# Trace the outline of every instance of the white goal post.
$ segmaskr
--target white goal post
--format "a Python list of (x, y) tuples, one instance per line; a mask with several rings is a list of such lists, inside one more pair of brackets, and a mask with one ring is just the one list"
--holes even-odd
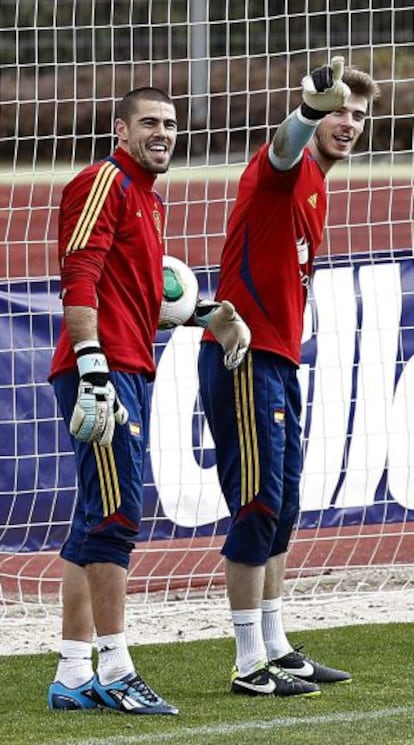
[[(0, 615), (4, 620), (46, 613), (60, 603), (61, 571), (59, 549), (68, 531), (77, 489), (69, 441), (60, 420), (47, 375), (61, 316), (57, 260), (57, 214), (62, 187), (83, 164), (107, 155), (113, 145), (115, 103), (131, 88), (150, 84), (165, 89), (176, 102), (179, 124), (177, 149), (170, 172), (156, 181), (167, 207), (166, 249), (196, 268), (204, 294), (213, 295), (224, 234), (240, 174), (248, 159), (300, 99), (300, 77), (338, 53), (376, 78), (382, 93), (369, 118), (361, 146), (348, 163), (336, 166), (328, 183), (328, 223), (306, 312), (302, 367), (304, 458), (300, 516), (289, 555), (288, 598), (294, 600), (356, 596), (376, 591), (413, 590), (414, 492), (414, 274), (412, 231), (413, 186), (412, 93), (414, 86), (414, 5), (404, 0), (230, 0), (142, 0), (3, 0), (0, 38), (3, 60), (0, 76), (2, 107), (0, 144)], [(196, 371), (199, 331), (186, 328), (158, 334), (154, 348), (158, 371), (152, 394), (151, 438), (146, 467), (145, 504), (141, 535), (132, 559), (128, 591), (143, 604), (223, 597), (224, 577), (220, 549), (228, 517), (217, 479), (213, 444), (200, 407)]]

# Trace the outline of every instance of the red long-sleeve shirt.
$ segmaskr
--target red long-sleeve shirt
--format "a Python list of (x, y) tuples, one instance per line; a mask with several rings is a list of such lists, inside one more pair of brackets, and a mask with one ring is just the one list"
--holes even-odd
[[(150, 380), (155, 374), (152, 345), (156, 333), (163, 287), (162, 267), (163, 237), (165, 214), (161, 199), (153, 190), (155, 175), (141, 168), (125, 150), (117, 148), (111, 157), (83, 169), (63, 190), (59, 216), (59, 255), (61, 270), (62, 301), (64, 306), (85, 306), (98, 309), (99, 340), (111, 370), (144, 373)], [(63, 321), (51, 367), (51, 376), (76, 368), (76, 359)]]
[[(322, 240), (326, 211), (326, 191), (322, 172), (307, 148), (299, 164), (287, 172), (276, 171), (270, 163), (267, 143), (254, 156), (242, 175), (235, 204), (229, 219), (227, 235), (222, 255), (218, 289), (215, 298), (231, 300), (252, 331), (251, 348), (275, 353), (299, 365), (300, 359), (303, 318), (308, 286), (312, 272), (314, 255)], [(213, 340), (212, 332), (206, 331), (203, 338)]]

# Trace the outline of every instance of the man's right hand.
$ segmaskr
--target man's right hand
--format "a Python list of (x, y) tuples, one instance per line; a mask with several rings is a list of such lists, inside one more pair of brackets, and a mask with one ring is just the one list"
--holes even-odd
[(238, 367), (243, 360), (249, 348), (251, 340), (251, 334), (250, 329), (238, 313), (237, 313), (233, 304), (224, 299), (221, 303), (217, 303), (215, 308), (209, 317), (208, 327), (222, 347), (224, 352), (224, 362), (225, 366), (228, 370), (232, 370)]
[(121, 403), (109, 378), (109, 370), (106, 359), (99, 346), (99, 342), (82, 342), (75, 347), (80, 378), (78, 390), (78, 395), (70, 423), (70, 432), (75, 438), (85, 442), (96, 442), (102, 447), (110, 447), (116, 423), (125, 424), (128, 419), (128, 412)]
[(330, 66), (326, 65), (315, 69), (302, 80), (302, 93), (303, 103), (301, 107), (302, 114), (305, 118), (313, 120), (322, 119), (326, 114), (339, 109), (346, 104), (351, 92), (347, 84), (342, 81), (344, 70), (344, 57), (337, 56), (332, 59)]
[(113, 384), (108, 380), (105, 385), (94, 385), (89, 381), (81, 380), (78, 389), (78, 396), (70, 423), (70, 432), (75, 438), (85, 442), (96, 442), (102, 447), (110, 447), (112, 440), (116, 422), (123, 425), (128, 419), (128, 413), (117, 397)]

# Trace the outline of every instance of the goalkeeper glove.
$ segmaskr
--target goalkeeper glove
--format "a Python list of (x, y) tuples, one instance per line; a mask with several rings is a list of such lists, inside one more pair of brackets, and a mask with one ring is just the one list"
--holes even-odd
[(314, 121), (322, 119), (325, 115), (344, 106), (349, 97), (351, 92), (348, 86), (342, 79), (344, 71), (344, 58), (341, 56), (337, 56), (332, 59), (330, 67), (327, 65), (314, 70), (302, 80), (302, 96), (301, 113), (305, 119)]
[(251, 339), (251, 333), (249, 328), (235, 309), (232, 303), (226, 300), (220, 302), (222, 303), (205, 300), (198, 302), (194, 316), (194, 322), (198, 325), (209, 329), (221, 345), (224, 351), (224, 363), (226, 368), (230, 370), (234, 369), (240, 365), (244, 358), (249, 347)]
[(87, 341), (75, 345), (74, 350), (77, 356), (77, 362), (80, 379), (78, 390), (78, 395), (70, 423), (70, 432), (76, 438), (85, 442), (96, 442), (102, 447), (110, 447), (112, 440), (116, 423), (125, 424), (128, 419), (128, 412), (119, 400), (114, 387), (109, 378), (109, 370), (106, 359), (97, 341)]

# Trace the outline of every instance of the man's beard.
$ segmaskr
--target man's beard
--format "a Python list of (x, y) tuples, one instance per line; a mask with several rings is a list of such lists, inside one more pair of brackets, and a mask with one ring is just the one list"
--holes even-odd
[(171, 155), (168, 159), (164, 164), (156, 164), (147, 156), (146, 151), (141, 148), (137, 147), (130, 147), (130, 152), (132, 157), (140, 164), (143, 169), (155, 174), (162, 174), (168, 171), (170, 163)]

